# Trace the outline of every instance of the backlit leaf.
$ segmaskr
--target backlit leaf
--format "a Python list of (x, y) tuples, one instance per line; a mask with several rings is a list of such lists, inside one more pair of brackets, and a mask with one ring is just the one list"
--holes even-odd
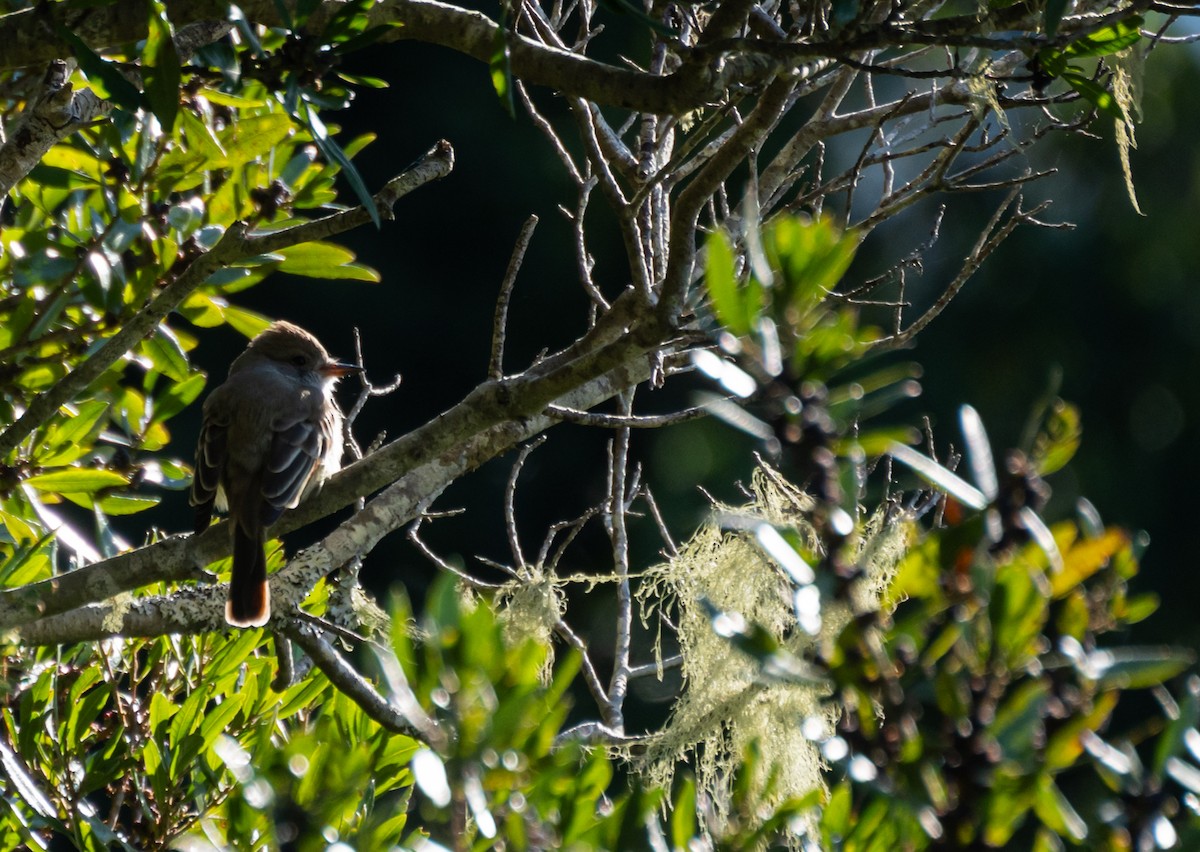
[(291, 247), (280, 252), (284, 259), (278, 267), (279, 271), (315, 278), (348, 279), (377, 282), (381, 279), (376, 271), (364, 266), (353, 263), (355, 256), (350, 250), (332, 243), (318, 242), (310, 242)]
[(741, 336), (750, 332), (751, 317), (738, 286), (733, 253), (729, 238), (722, 230), (715, 230), (708, 236), (706, 244), (705, 281), (716, 317), (731, 333)]
[(73, 468), (31, 476), (24, 483), (44, 492), (57, 492), (90, 493), (106, 488), (128, 485), (128, 478), (114, 471)]

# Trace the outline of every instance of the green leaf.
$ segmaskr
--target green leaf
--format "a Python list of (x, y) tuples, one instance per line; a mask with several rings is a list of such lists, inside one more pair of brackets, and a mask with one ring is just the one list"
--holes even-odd
[(157, 735), (161, 735), (164, 727), (179, 709), (166, 694), (155, 690), (151, 697), (149, 705), (149, 723), (151, 731)]
[(175, 383), (157, 399), (152, 418), (151, 423), (165, 422), (192, 403), (198, 396), (205, 386), (207, 377), (201, 373), (194, 373), (181, 382)]
[(493, 86), (501, 105), (511, 118), (515, 118), (515, 111), (509, 42), (511, 36), (509, 19), (510, 13), (508, 0), (501, 0), (501, 8), (499, 24), (494, 38), (492, 55), (489, 60), (489, 70)]
[(371, 7), (375, 4), (375, 0), (350, 0), (341, 5), (333, 16), (328, 21), (321, 35), (322, 43), (335, 43), (344, 42), (349, 38), (364, 32), (369, 21), (368, 14)]
[(1044, 10), (1043, 23), (1046, 34), (1051, 37), (1056, 35), (1059, 25), (1068, 5), (1068, 0), (1048, 0)]
[(24, 482), (42, 492), (67, 493), (91, 493), (102, 489), (127, 485), (129, 481), (126, 477), (113, 471), (76, 468), (34, 475)]
[(1119, 52), (1137, 43), (1141, 38), (1140, 29), (1145, 20), (1139, 16), (1134, 16), (1129, 19), (1103, 28), (1068, 45), (1063, 51), (1064, 55), (1077, 58), (1103, 56)]
[(1036, 437), (1032, 453), (1039, 474), (1047, 475), (1060, 469), (1067, 464), (1077, 451), (1081, 441), (1082, 431), (1080, 414), (1077, 407), (1062, 400), (1056, 400), (1049, 412), (1042, 431)]
[(112, 494), (104, 497), (96, 503), (96, 507), (108, 515), (131, 515), (152, 508), (160, 503), (162, 498), (158, 495), (138, 497), (120, 494)]
[(329, 681), (322, 675), (318, 673), (310, 676), (303, 681), (290, 687), (282, 696), (276, 714), (277, 718), (283, 720), (303, 710), (309, 709), (314, 706), (314, 702), (330, 688)]
[(1034, 802), (1034, 810), (1040, 820), (1047, 826), (1062, 836), (1067, 837), (1077, 844), (1081, 842), (1087, 837), (1087, 825), (1054, 782), (1051, 775), (1044, 773), (1038, 777), (1038, 787)]
[(292, 121), (286, 114), (276, 112), (244, 118), (231, 125), (221, 136), (220, 141), (226, 153), (224, 167), (232, 168), (242, 165), (266, 154), (289, 135), (293, 127)]
[(1041, 723), (1049, 697), (1050, 688), (1046, 679), (1028, 681), (1012, 691), (998, 709), (992, 723), (988, 728), (988, 734), (994, 738), (1004, 757), (1009, 760), (1026, 761), (1032, 758), (1042, 729)]
[(227, 154), (209, 126), (203, 122), (190, 110), (184, 110), (181, 114), (183, 130), (186, 134), (186, 143), (188, 153), (202, 156), (199, 168), (214, 168), (227, 161)]
[(1097, 108), (1118, 120), (1125, 121), (1123, 112), (1113, 95), (1106, 88), (1072, 68), (1068, 68), (1062, 72), (1061, 77), (1066, 82), (1085, 99), (1094, 104)]
[(106, 683), (87, 691), (82, 698), (71, 702), (69, 716), (66, 727), (64, 747), (73, 750), (78, 749), (83, 740), (87, 738), (90, 727), (109, 700), (111, 689)]
[(1085, 675), (1096, 681), (1099, 688), (1137, 689), (1155, 686), (1187, 669), (1195, 660), (1195, 654), (1188, 649), (1168, 646), (1155, 647), (1125, 647), (1094, 651), (1088, 654)]
[(267, 317), (252, 311), (232, 306), (224, 307), (224, 319), (234, 329), (248, 338), (252, 338), (268, 327), (271, 322)]
[(416, 655), (414, 650), (412, 633), (414, 625), (411, 606), (403, 585), (396, 584), (393, 588), (389, 605), (391, 646), (397, 662), (401, 667), (406, 678), (411, 684), (417, 677), (416, 666)]
[(104, 180), (101, 165), (97, 157), (90, 152), (82, 151), (66, 143), (61, 143), (52, 147), (40, 160), (40, 166), (46, 166), (68, 171), (93, 184), (101, 184)]
[(848, 781), (843, 781), (834, 788), (822, 814), (821, 823), (822, 832), (826, 843), (826, 848), (838, 848), (840, 844), (832, 842), (844, 836), (850, 830), (853, 805), (851, 786)]
[(813, 220), (805, 216), (787, 216), (775, 220), (765, 234), (764, 249), (783, 276), (783, 305), (801, 321), (817, 307), (840, 280), (854, 258), (861, 236), (855, 231), (842, 231), (828, 215)]
[(695, 782), (691, 775), (684, 773), (671, 811), (670, 828), (670, 833), (673, 849), (686, 849), (696, 834), (696, 815), (697, 807)]
[(1197, 723), (1200, 719), (1200, 685), (1193, 681), (1186, 685), (1184, 693), (1178, 701), (1178, 713), (1168, 715), (1161, 734), (1157, 738), (1152, 766), (1153, 777), (1161, 780), (1167, 761), (1171, 758), (1183, 753), (1188, 740), (1194, 737)]
[(220, 704), (206, 713), (200, 726), (201, 740), (201, 750), (205, 751), (212, 747), (216, 740), (224, 731), (243, 706), (245, 693), (235, 692), (225, 697)]
[(208, 679), (215, 682), (227, 674), (234, 674), (256, 647), (261, 639), (261, 632), (256, 630), (235, 631), (238, 635), (220, 646), (209, 662), (206, 674)]
[(1022, 565), (1009, 564), (999, 571), (990, 606), (996, 650), (1006, 666), (1013, 670), (1019, 670), (1037, 655), (1039, 633), (1048, 616), (1048, 600), (1030, 572)]
[(173, 42), (173, 30), (167, 18), (165, 8), (161, 0), (149, 0), (151, 13), (148, 17), (149, 30), (142, 54), (142, 73), (145, 97), (151, 111), (159, 121), (164, 134), (169, 135), (173, 132), (180, 105), (181, 63)]
[[(38, 539), (33, 530), (9, 513), (2, 512), (4, 524), (18, 545), (7, 558), (0, 562), (0, 586), (13, 588), (47, 578), (52, 568), (53, 543), (56, 537), (53, 531), (47, 532)], [(20, 534), (17, 530), (22, 526), (28, 530), (28, 534)]]
[(152, 367), (176, 382), (185, 382), (189, 377), (191, 371), (187, 356), (175, 334), (166, 326), (160, 324), (154, 335), (143, 341), (142, 350), (150, 360)]
[(706, 244), (705, 280), (716, 318), (732, 333), (738, 336), (749, 334), (751, 327), (753, 309), (743, 302), (743, 295), (740, 291), (735, 270), (733, 250), (728, 236), (721, 230), (716, 230), (709, 234)]
[(41, 449), (35, 451), (33, 458), (41, 467), (52, 467), (70, 463), (89, 451), (93, 438), (91, 434), (101, 418), (109, 409), (109, 403), (102, 400), (91, 400), (81, 404), (73, 413), (65, 410), (59, 415), (65, 419), (52, 423), (48, 429)]
[(147, 104), (142, 94), (118, 69), (116, 65), (103, 59), (90, 48), (70, 29), (60, 24), (58, 28), (58, 34), (70, 47), (82, 70), (92, 85), (96, 86), (102, 96), (131, 113), (135, 113)]
[(221, 91), (215, 88), (204, 87), (198, 93), (211, 103), (235, 108), (241, 110), (247, 110), (265, 106), (266, 100), (259, 98), (248, 97), (244, 94), (233, 94)]
[(1158, 610), (1160, 603), (1159, 595), (1152, 593), (1143, 593), (1145, 594), (1131, 596), (1125, 600), (1124, 606), (1117, 612), (1125, 624), (1135, 624), (1145, 619)]
[(1069, 593), (1106, 566), (1122, 551), (1127, 549), (1130, 543), (1128, 534), (1119, 529), (1111, 528), (1098, 537), (1079, 539), (1071, 542), (1069, 547), (1063, 549), (1063, 565), (1061, 570), (1051, 577), (1051, 596), (1056, 599)]
[(199, 292), (193, 292), (178, 309), (179, 313), (196, 326), (203, 328), (212, 328), (221, 325), (225, 320), (225, 314), (230, 309), (223, 299), (217, 299), (207, 294)]
[(279, 271), (310, 277), (330, 279), (348, 279), (375, 282), (381, 281), (378, 272), (365, 266), (353, 263), (355, 256), (350, 250), (332, 243), (320, 242), (310, 242), (291, 247), (280, 252), (284, 259), (278, 267)]

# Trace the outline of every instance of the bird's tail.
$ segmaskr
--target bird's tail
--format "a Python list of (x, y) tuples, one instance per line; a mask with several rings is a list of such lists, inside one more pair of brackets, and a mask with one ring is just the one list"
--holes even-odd
[(233, 529), (232, 539), (233, 566), (226, 611), (226, 619), (229, 624), (239, 627), (256, 627), (265, 625), (270, 616), (270, 605), (265, 554), (265, 534), (262, 525), (258, 523), (246, 525), (235, 521), (231, 525)]

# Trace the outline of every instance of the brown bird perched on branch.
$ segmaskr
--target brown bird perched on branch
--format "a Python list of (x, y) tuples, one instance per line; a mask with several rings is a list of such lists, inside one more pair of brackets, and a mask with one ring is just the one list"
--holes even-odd
[(277, 322), (255, 337), (232, 364), (226, 381), (211, 392), (205, 401), (190, 501), (196, 508), (195, 529), (197, 534), (209, 527), (213, 509), (228, 511), (232, 544), (233, 566), (225, 617), (232, 626), (246, 627), (265, 625), (271, 615), (265, 556), (265, 530), (287, 509), (295, 506), (340, 467), (343, 448), (343, 416), (332, 396), (337, 379), (362, 368), (333, 360), (314, 335), (289, 322)]

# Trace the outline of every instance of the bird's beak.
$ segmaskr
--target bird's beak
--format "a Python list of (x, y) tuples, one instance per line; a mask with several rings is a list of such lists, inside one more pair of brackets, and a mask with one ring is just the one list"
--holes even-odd
[(357, 365), (341, 362), (336, 362), (330, 361), (318, 368), (318, 372), (325, 377), (339, 378), (351, 374), (362, 372), (363, 368)]

